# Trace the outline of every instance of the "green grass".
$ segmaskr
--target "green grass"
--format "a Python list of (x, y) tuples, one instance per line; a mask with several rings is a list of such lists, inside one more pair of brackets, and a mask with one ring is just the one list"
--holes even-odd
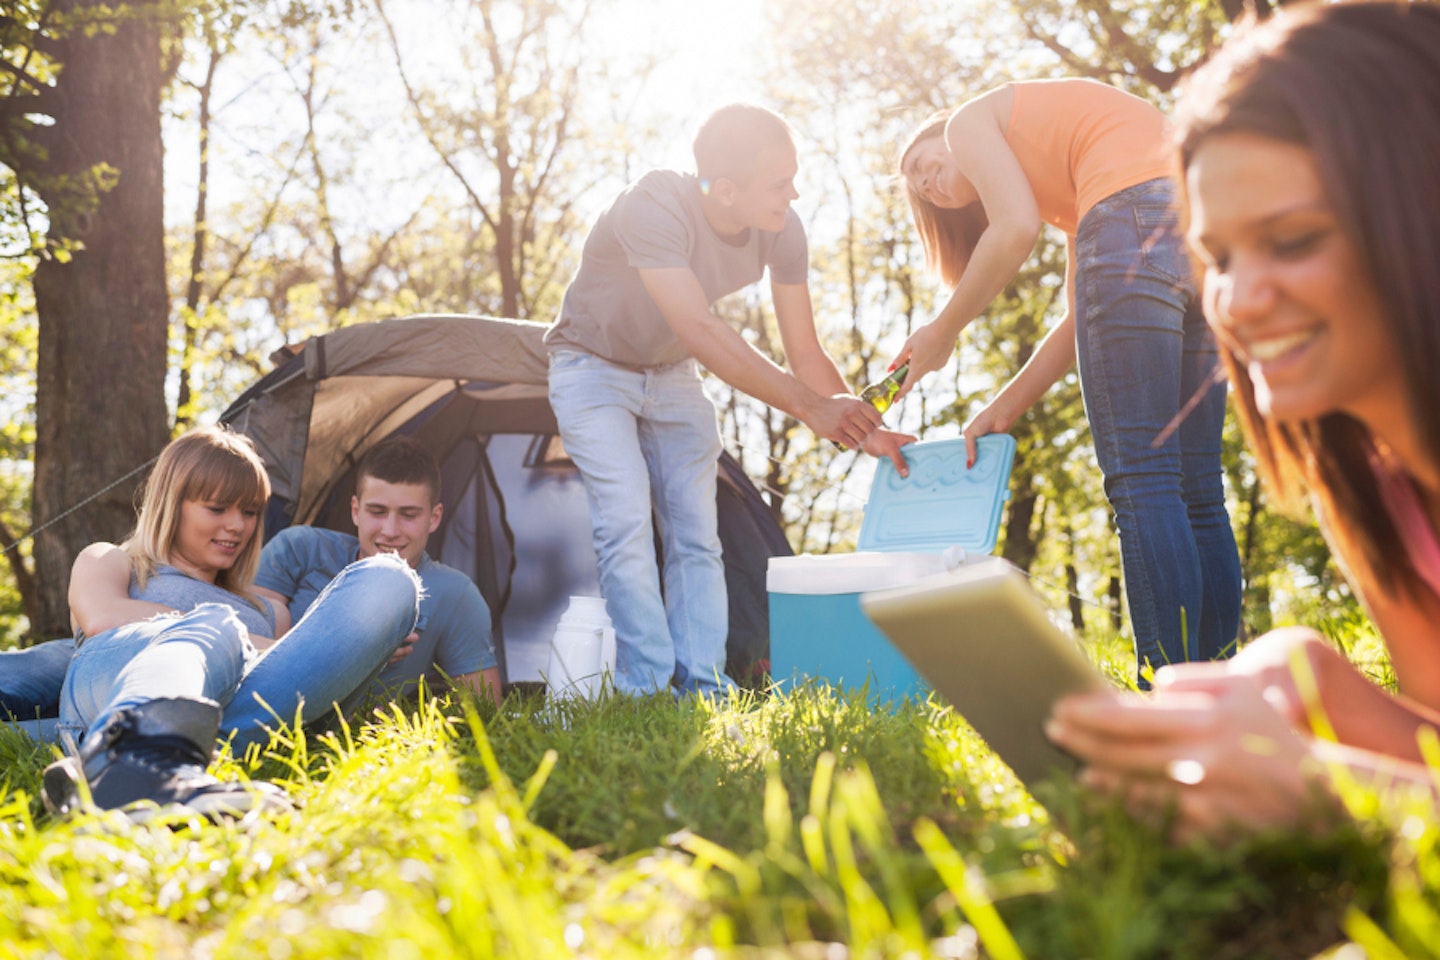
[(0, 957), (426, 958), (641, 957), (1303, 957), (1353, 939), (1371, 956), (1440, 956), (1440, 829), (1430, 811), (1354, 796), (1357, 821), (1333, 832), (1298, 830), (1223, 850), (1165, 845), (1161, 825), (1137, 823), (1061, 782), (1049, 785), (1039, 806), (952, 712), (930, 700), (879, 710), (861, 694), (811, 685), (783, 695), (744, 694), (724, 701), (619, 698), (554, 706), (538, 698), (511, 697), (500, 709), (461, 700), (407, 704), (319, 736), (280, 736), (266, 753), (216, 762), (219, 773), (284, 781), (304, 808), (258, 821), (213, 825), (183, 819), (137, 827), (113, 813), (54, 823), (44, 817), (34, 793), (50, 751), (0, 730)]

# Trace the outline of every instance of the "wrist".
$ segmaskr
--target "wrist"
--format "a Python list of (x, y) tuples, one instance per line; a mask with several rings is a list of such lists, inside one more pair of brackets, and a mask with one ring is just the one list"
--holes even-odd
[(821, 405), (827, 399), (814, 390), (803, 384), (797, 379), (792, 378), (795, 387), (789, 400), (787, 412), (813, 430), (813, 424), (821, 417)]
[(1023, 411), (1024, 407), (1017, 409), (1003, 393), (995, 397), (986, 409), (991, 430), (997, 433), (1008, 432)]
[(952, 297), (940, 310), (930, 324), (937, 333), (949, 338), (954, 343), (958, 343), (959, 338), (968, 324), (970, 318), (957, 308)]

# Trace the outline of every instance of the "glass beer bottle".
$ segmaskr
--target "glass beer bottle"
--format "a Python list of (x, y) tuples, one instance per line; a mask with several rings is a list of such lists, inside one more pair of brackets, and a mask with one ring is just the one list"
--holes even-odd
[[(892, 406), (895, 398), (908, 373), (908, 361), (883, 379), (865, 387), (859, 395), (860, 399), (869, 403), (878, 411), (883, 414)], [(846, 451), (847, 447), (843, 444), (836, 444), (841, 451)]]
[(883, 379), (864, 388), (859, 395), (860, 399), (868, 402), (883, 414), (892, 406), (895, 396), (904, 382), (908, 373), (908, 363), (902, 365)]

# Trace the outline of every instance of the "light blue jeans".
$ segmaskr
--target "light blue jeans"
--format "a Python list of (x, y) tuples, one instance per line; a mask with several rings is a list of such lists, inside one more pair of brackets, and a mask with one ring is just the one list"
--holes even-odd
[(55, 714), (67, 669), (75, 650), (73, 638), (63, 638), (40, 643), (25, 649), (0, 651), (0, 722), (13, 717), (12, 723), (36, 740), (51, 741), (55, 739), (57, 722)]
[[(728, 604), (717, 518), (717, 461), (721, 451), (715, 408), (704, 393), (694, 360), (653, 368), (632, 370), (580, 351), (556, 350), (550, 354), (549, 393), (565, 448), (582, 475), (589, 500), (601, 589), (617, 635), (617, 690), (637, 693), (668, 689), (673, 682), (683, 692), (723, 690), (734, 685), (725, 672)], [(655, 546), (657, 523), (664, 557), (662, 582)]]
[[(1225, 502), (1220, 453), (1225, 404), (1225, 387), (1211, 379), (1218, 366), (1217, 348), (1201, 314), (1189, 262), (1178, 233), (1171, 182), (1162, 178), (1121, 190), (1088, 211), (1077, 232), (1075, 286), (1077, 351), (1083, 396), (1106, 492), (1117, 521), (1126, 594), (1139, 666), (1223, 658), (1233, 653), (1240, 619), (1240, 562)], [(1164, 443), (1155, 443), (1184, 405), (1204, 389), (1203, 396)]]
[(309, 723), (326, 713), (374, 678), (418, 620), (419, 580), (407, 563), (392, 555), (378, 555), (350, 564), (329, 584), (298, 623), (279, 641), (261, 654), (256, 652), (243, 625), (228, 604), (205, 603), (184, 614), (163, 615), (106, 631), (84, 641), (73, 658), (60, 697), (60, 734), (79, 745), (87, 734), (104, 727), (116, 711), (160, 698), (208, 698), (222, 706), (221, 739), (233, 732), (232, 751), (237, 754), (253, 743), (265, 743), (276, 721)]

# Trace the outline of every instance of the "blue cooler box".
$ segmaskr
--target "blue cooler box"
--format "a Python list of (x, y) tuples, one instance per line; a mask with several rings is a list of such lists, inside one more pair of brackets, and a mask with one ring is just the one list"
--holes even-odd
[(903, 480), (888, 459), (879, 462), (865, 511), (856, 553), (771, 557), (767, 571), (770, 623), (771, 676), (783, 688), (810, 677), (845, 689), (857, 689), (868, 683), (868, 694), (882, 703), (925, 694), (928, 688), (905, 659), (859, 610), (860, 593), (908, 584), (926, 577), (938, 575), (993, 553), (1015, 453), (1015, 440), (1007, 434), (979, 438), (976, 464), (967, 471), (964, 439), (915, 443), (904, 448), (911, 474)]

